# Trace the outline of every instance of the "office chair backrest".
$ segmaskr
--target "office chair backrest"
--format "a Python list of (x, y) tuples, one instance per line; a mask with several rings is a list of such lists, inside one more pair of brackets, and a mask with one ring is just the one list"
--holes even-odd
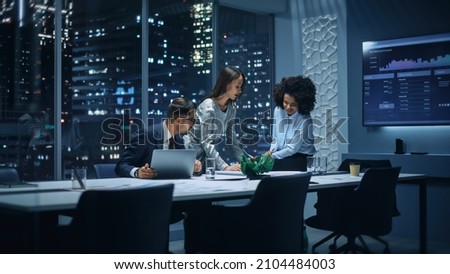
[(149, 187), (107, 190), (86, 190), (81, 196), (71, 225), (79, 245), (76, 251), (83, 253), (165, 253), (167, 246), (173, 190), (173, 184)]
[[(358, 162), (361, 164), (360, 168), (363, 173), (369, 168), (385, 168), (392, 167), (391, 163), (389, 159), (372, 160), (360, 159), (345, 159), (341, 164), (338, 169), (340, 171), (344, 171), (349, 172), (349, 164), (353, 162)], [(392, 211), (393, 216), (398, 216), (400, 215), (400, 211), (398, 209), (397, 205), (396, 196), (394, 194), (394, 206), (393, 213)]]
[(101, 178), (116, 178), (118, 177), (114, 170), (116, 165), (117, 164), (111, 163), (104, 163), (102, 164), (94, 164), (94, 168), (96, 176), (96, 178), (100, 179)]
[(16, 169), (14, 168), (0, 168), (0, 182), (9, 182), (7, 183), (14, 182), (20, 182), (20, 178), (18, 173)]
[(340, 171), (345, 171), (349, 172), (349, 164), (353, 162), (359, 162), (360, 166), (361, 172), (365, 172), (366, 169), (370, 168), (391, 167), (392, 167), (390, 160), (386, 159), (376, 160), (356, 159), (347, 159), (343, 160), (338, 169)]
[(249, 205), (253, 226), (249, 233), (255, 234), (251, 237), (257, 239), (257, 243), (253, 243), (254, 252), (261, 253), (302, 253), (303, 229), (303, 214), (305, 201), (311, 176), (309, 173), (295, 175), (268, 177), (262, 179), (257, 188)]
[(360, 231), (364, 234), (384, 235), (390, 232), (392, 228), (392, 213), (395, 207), (395, 190), (400, 171), (400, 167), (393, 167), (391, 168), (369, 168), (363, 176), (360, 184), (355, 191), (357, 212), (358, 212)]
[(298, 156), (300, 157), (288, 158), (280, 159), (276, 159), (273, 166), (272, 171), (306, 171), (307, 169), (307, 157), (302, 157)]

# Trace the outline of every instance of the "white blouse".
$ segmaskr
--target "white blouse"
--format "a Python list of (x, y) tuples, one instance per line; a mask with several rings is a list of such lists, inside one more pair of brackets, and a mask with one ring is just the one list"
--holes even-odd
[(275, 123), (272, 130), (272, 142), (270, 148), (273, 151), (272, 158), (277, 159), (283, 159), (296, 153), (313, 154), (317, 151), (314, 146), (314, 140), (312, 119), (310, 115), (302, 115), (297, 112), (289, 117), (285, 110), (280, 107), (276, 107), (273, 114)]
[[(213, 99), (207, 98), (197, 108), (195, 113), (196, 123), (184, 138), (186, 148), (191, 149), (193, 148), (197, 150), (197, 159), (204, 163), (206, 158), (216, 158), (216, 169), (223, 170), (229, 165), (221, 157), (215, 146), (221, 142), (227, 142), (225, 147), (230, 147), (232, 149), (237, 161), (239, 161), (244, 153), (236, 136), (234, 129), (234, 121), (237, 109), (234, 102), (228, 104), (228, 108), (224, 113)], [(226, 140), (222, 137), (226, 136)]]

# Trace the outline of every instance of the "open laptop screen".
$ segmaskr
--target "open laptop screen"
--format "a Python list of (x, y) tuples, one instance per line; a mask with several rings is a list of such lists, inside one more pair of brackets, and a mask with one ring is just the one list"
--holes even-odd
[(193, 172), (196, 156), (196, 151), (192, 149), (173, 149), (165, 150), (161, 149), (157, 149), (153, 151), (152, 159), (150, 166), (157, 171), (157, 175), (156, 179), (182, 179), (191, 178)]

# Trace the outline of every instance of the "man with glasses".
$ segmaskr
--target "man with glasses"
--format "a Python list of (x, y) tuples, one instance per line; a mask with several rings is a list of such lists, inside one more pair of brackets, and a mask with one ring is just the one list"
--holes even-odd
[[(180, 97), (173, 100), (170, 104), (167, 111), (167, 118), (161, 123), (150, 126), (148, 130), (141, 133), (135, 136), (131, 139), (130, 144), (122, 153), (115, 169), (116, 174), (121, 177), (131, 177), (145, 179), (157, 178), (157, 170), (151, 168), (151, 160), (154, 149), (185, 149), (182, 135), (187, 133), (191, 129), (194, 123), (195, 104), (191, 101)], [(194, 174), (201, 173), (201, 164), (197, 159), (194, 164)]]

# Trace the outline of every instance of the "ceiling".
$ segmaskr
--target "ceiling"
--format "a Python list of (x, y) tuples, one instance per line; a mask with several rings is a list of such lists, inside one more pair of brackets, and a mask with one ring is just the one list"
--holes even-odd
[(241, 9), (254, 12), (273, 14), (287, 12), (289, 5), (289, 0), (218, 0), (219, 4), (221, 4), (229, 7)]

